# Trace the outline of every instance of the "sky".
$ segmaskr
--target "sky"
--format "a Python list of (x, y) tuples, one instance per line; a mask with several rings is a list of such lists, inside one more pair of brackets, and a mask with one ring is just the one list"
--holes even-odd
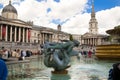
[[(57, 29), (57, 26), (60, 24), (62, 28), (61, 27), (62, 31), (73, 34), (84, 34), (87, 32), (89, 32), (89, 23), (91, 16), (91, 6), (92, 0), (10, 0), (12, 1), (12, 5), (17, 9), (18, 15), (18, 19), (25, 21), (33, 21), (34, 25), (35, 25)], [(94, 0), (94, 5), (96, 16), (96, 18), (98, 22), (98, 33), (101, 34), (106, 34), (106, 30), (113, 29), (115, 26), (120, 25), (120, 0)], [(0, 15), (3, 8), (4, 7), (9, 3), (9, 0), (0, 0)]]

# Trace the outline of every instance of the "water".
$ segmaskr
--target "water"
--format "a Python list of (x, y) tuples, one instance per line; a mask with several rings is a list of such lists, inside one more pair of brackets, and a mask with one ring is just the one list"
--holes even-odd
[[(27, 63), (27, 67), (26, 68), (26, 64), (23, 64), (21, 65), (25, 67), (21, 69), (20, 67), (21, 71), (23, 69), (23, 71), (22, 71), (24, 74), (20, 76), (16, 77), (18, 76), (14, 76), (14, 78), (9, 77), (8, 80), (107, 80), (108, 74), (109, 69), (112, 68), (112, 64), (118, 62), (118, 61), (102, 60), (96, 60), (88, 58), (87, 59), (82, 57), (81, 58), (79, 61), (76, 57), (72, 57), (74, 58), (71, 58), (71, 67), (66, 70), (68, 70), (68, 74), (65, 75), (51, 74), (51, 71), (53, 71), (53, 68), (47, 68), (42, 62), (44, 61), (34, 60), (29, 63), (29, 67)], [(19, 73), (21, 72), (17, 72), (15, 74)], [(15, 69), (18, 69), (18, 67), (16, 66), (17, 68)]]

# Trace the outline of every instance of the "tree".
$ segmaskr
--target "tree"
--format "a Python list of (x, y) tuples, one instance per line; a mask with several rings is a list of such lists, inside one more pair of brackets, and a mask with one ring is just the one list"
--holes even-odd
[(69, 36), (69, 40), (73, 41), (73, 37), (70, 33)]

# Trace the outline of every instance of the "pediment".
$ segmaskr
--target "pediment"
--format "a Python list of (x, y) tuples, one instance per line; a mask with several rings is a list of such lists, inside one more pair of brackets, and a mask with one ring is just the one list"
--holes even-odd
[(11, 19), (5, 18), (1, 16), (0, 17), (0, 23), (5, 24), (18, 26), (22, 26), (25, 27), (23, 26), (27, 27), (32, 28), (30, 24), (24, 21), (17, 19)]
[(98, 35), (90, 33), (86, 33), (82, 36), (86, 38), (98, 37)]

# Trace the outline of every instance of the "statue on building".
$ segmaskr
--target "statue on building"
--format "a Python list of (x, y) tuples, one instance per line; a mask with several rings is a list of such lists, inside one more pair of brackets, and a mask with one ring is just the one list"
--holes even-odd
[(44, 51), (43, 52), (45, 56), (44, 60), (44, 64), (48, 67), (53, 67), (54, 69), (53, 73), (59, 73), (57, 74), (61, 73), (59, 74), (63, 73), (61, 74), (66, 73), (67, 73), (67, 70), (66, 69), (71, 66), (69, 65), (70, 59), (70, 57), (73, 56), (78, 56), (78, 52), (73, 49), (74, 47), (78, 47), (79, 46), (79, 42), (76, 40), (71, 40), (73, 41), (68, 40), (64, 40), (60, 43), (53, 43), (45, 42), (44, 46), (43, 44)]

